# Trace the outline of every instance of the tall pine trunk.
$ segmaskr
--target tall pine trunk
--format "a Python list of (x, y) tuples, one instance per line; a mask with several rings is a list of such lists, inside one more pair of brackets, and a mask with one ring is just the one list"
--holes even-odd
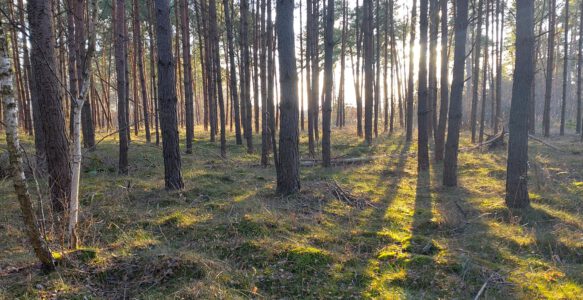
[(554, 64), (555, 46), (555, 36), (556, 0), (550, 0), (549, 7), (549, 25), (548, 40), (547, 57), (546, 76), (545, 93), (544, 100), (543, 123), (543, 135), (546, 137), (550, 136), (551, 109), (551, 105), (553, 85)]
[(409, 52), (408, 84), (407, 89), (406, 112), (406, 141), (411, 142), (413, 135), (413, 115), (414, 93), (414, 60), (415, 54), (414, 50), (415, 44), (416, 26), (417, 10), (416, 6), (417, 4), (417, 0), (413, 0), (413, 5), (411, 13), (410, 35)]
[(512, 97), (509, 127), (509, 138), (507, 172), (506, 189), (506, 203), (509, 208), (523, 208), (529, 206), (529, 199), (527, 181), (528, 159), (528, 110), (524, 109), (532, 98), (532, 94), (529, 92), (534, 78), (534, 45), (535, 39), (533, 30), (534, 24), (534, 3), (530, 0), (517, 0), (516, 13), (516, 54), (515, 69), (512, 92)]
[(293, 26), (294, 18), (293, 20), (294, 0), (277, 0), (277, 7), (276, 24), (279, 55), (279, 76), (281, 91), (281, 115), (279, 145), (280, 150), (279, 154), (277, 172), (277, 192), (284, 194), (296, 193), (300, 188), (299, 144), (298, 115), (297, 77), (295, 51), (295, 38)]
[(428, 103), (428, 72), (427, 68), (428, 24), (428, 0), (420, 0), (420, 48), (418, 90), (418, 169), (422, 171), (429, 169), (429, 151), (428, 146), (430, 109)]
[(176, 107), (177, 103), (176, 89), (174, 67), (175, 62), (172, 56), (172, 48), (169, 0), (155, 0), (156, 16), (157, 47), (158, 53), (158, 98), (160, 110), (160, 122), (162, 131), (163, 149), (165, 176), (165, 188), (169, 190), (183, 189), (184, 185), (181, 173), (181, 160), (179, 148), (179, 142)]
[(51, 7), (54, 1), (40, 0), (29, 0), (27, 3), (31, 44), (31, 74), (35, 83), (36, 91), (38, 98), (39, 111), (42, 112), (36, 122), (40, 122), (45, 140), (44, 146), (46, 154), (49, 184), (51, 192), (51, 198), (54, 210), (61, 212), (67, 208), (69, 203), (71, 178), (69, 163), (69, 147), (66, 135), (66, 128), (62, 102), (63, 98), (61, 94), (58, 74), (54, 74), (57, 67), (55, 52), (55, 39), (53, 35), (53, 15)]
[(445, 151), (445, 155), (443, 172), (443, 185), (448, 186), (457, 186), (457, 172), (458, 160), (459, 140), (463, 109), (462, 105), (465, 76), (466, 39), (468, 23), (468, 1), (464, 0), (456, 0), (456, 13), (454, 29), (455, 31), (455, 44), (454, 55), (453, 78), (448, 116), (448, 133)]
[(322, 111), (322, 163), (324, 167), (329, 167), (331, 163), (331, 151), (330, 147), (331, 141), (331, 121), (333, 89), (333, 64), (334, 38), (334, 0), (329, 0), (326, 9), (325, 45), (325, 60), (324, 73), (325, 96)]

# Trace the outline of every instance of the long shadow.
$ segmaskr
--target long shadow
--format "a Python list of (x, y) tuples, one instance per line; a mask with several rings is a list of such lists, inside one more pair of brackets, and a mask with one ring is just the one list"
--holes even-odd
[(406, 283), (408, 287), (413, 288), (418, 295), (412, 295), (412, 298), (423, 297), (426, 289), (430, 288), (433, 284), (436, 269), (434, 257), (440, 250), (432, 238), (437, 228), (433, 220), (433, 199), (431, 193), (431, 175), (430, 171), (419, 171), (417, 176), (416, 191), (411, 233), (409, 244), (404, 247), (403, 251), (410, 255), (408, 259), (404, 262), (407, 272)]
[[(374, 278), (369, 273), (371, 267), (371, 263), (377, 259), (378, 251), (388, 244), (396, 242), (379, 234), (383, 229), (386, 224), (386, 215), (387, 211), (396, 198), (404, 175), (404, 170), (407, 164), (408, 154), (410, 147), (410, 143), (400, 143), (397, 147), (390, 155), (389, 162), (384, 170), (381, 171), (380, 178), (376, 185), (380, 188), (386, 187), (384, 193), (379, 202), (375, 202), (376, 208), (363, 211), (352, 211), (353, 217), (364, 217), (366, 222), (356, 227), (355, 230), (345, 230), (346, 237), (342, 239), (348, 241), (347, 245), (354, 249), (358, 249), (355, 258), (341, 264), (340, 267), (343, 273), (343, 277), (336, 280), (339, 286), (348, 286), (352, 289), (352, 293), (343, 295), (357, 298), (362, 296), (369, 289)], [(373, 297), (376, 295), (368, 295)]]

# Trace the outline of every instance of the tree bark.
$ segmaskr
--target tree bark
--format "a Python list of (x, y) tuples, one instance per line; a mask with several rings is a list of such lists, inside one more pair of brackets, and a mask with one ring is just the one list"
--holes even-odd
[(228, 51), (230, 70), (230, 86), (232, 101), (232, 111), (234, 112), (235, 126), (235, 136), (237, 145), (242, 145), (241, 128), (240, 112), (238, 91), (237, 84), (237, 77), (235, 61), (235, 51), (233, 41), (233, 32), (229, 0), (223, 0), (223, 5), (224, 9), (227, 37)]
[(165, 176), (165, 188), (168, 190), (176, 190), (184, 188), (181, 172), (181, 158), (179, 148), (179, 139), (176, 108), (177, 102), (174, 66), (175, 62), (172, 56), (172, 48), (169, 0), (155, 0), (158, 61), (158, 93), (160, 112), (160, 121), (162, 133)]
[[(54, 263), (52, 255), (45, 240), (44, 240), (38, 227), (35, 213), (32, 204), (32, 200), (28, 190), (25, 174), (23, 168), (22, 149), (20, 143), (18, 129), (18, 106), (14, 96), (12, 85), (12, 71), (8, 54), (8, 44), (4, 29), (4, 25), (0, 18), (0, 94), (3, 104), (2, 112), (4, 116), (6, 140), (9, 157), (10, 167), (14, 187), (19, 202), (26, 234), (36, 256), (41, 263), (45, 271), (50, 271), (54, 269)], [(40, 8), (35, 0), (28, 0), (29, 8)]]
[(566, 107), (567, 99), (569, 67), (569, 39), (569, 17), (570, 5), (568, 0), (565, 0), (565, 19), (563, 28), (564, 32), (564, 44), (563, 48), (564, 54), (563, 71), (562, 94), (561, 112), (560, 129), (560, 135), (564, 137), (565, 131)]
[(240, 45), (242, 56), (240, 63), (242, 72), (241, 73), (241, 98), (242, 106), (244, 106), (243, 116), (244, 128), (244, 136), (247, 142), (247, 152), (252, 154), (254, 150), (253, 146), (252, 131), (252, 111), (250, 95), (250, 76), (249, 59), (248, 36), (248, 11), (249, 7), (248, 0), (241, 0), (240, 15), (241, 20), (240, 33)]
[(535, 41), (533, 29), (534, 25), (534, 3), (530, 0), (517, 0), (516, 27), (516, 62), (512, 92), (512, 98), (509, 128), (509, 138), (506, 189), (506, 203), (509, 208), (524, 208), (529, 206), (529, 199), (527, 182), (528, 160), (528, 110), (525, 110), (532, 98), (532, 94), (529, 92), (534, 78), (534, 41)]
[(126, 76), (127, 62), (125, 52), (125, 41), (126, 37), (124, 28), (125, 12), (125, 0), (116, 0), (114, 26), (115, 38), (114, 42), (115, 46), (115, 52), (117, 87), (118, 100), (117, 107), (118, 120), (119, 140), (119, 155), (118, 170), (119, 174), (128, 175), (128, 151), (129, 143), (128, 139), (129, 135), (129, 126), (126, 109), (127, 107)]
[(143, 63), (143, 53), (142, 34), (138, 0), (133, 0), (134, 24), (133, 28), (134, 32), (135, 46), (137, 53), (136, 57), (139, 74), (140, 83), (142, 100), (142, 106), (146, 138), (146, 142), (150, 143), (151, 139), (150, 126), (149, 114), (148, 97), (146, 88), (146, 84), (144, 68)]
[(462, 105), (464, 84), (465, 78), (464, 78), (466, 50), (466, 41), (468, 22), (468, 1), (464, 0), (456, 0), (455, 35), (454, 63), (453, 70), (453, 79), (451, 93), (451, 101), (448, 114), (448, 133), (445, 151), (443, 181), (443, 185), (448, 186), (457, 186), (457, 171), (458, 159), (459, 139), (462, 114)]
[(470, 117), (471, 135), (471, 139), (472, 143), (476, 143), (477, 125), (477, 116), (479, 96), (480, 74), (480, 61), (482, 41), (483, 8), (483, 0), (479, 0), (478, 4), (478, 19), (477, 24), (475, 30), (475, 43), (473, 51), (472, 56), (474, 60), (472, 70), (472, 97)]
[(43, 136), (45, 137), (45, 150), (47, 157), (47, 167), (49, 174), (49, 183), (53, 208), (62, 213), (69, 204), (71, 176), (69, 165), (69, 148), (66, 136), (66, 131), (59, 80), (59, 74), (57, 70), (56, 58), (54, 53), (55, 41), (53, 34), (53, 24), (52, 1), (29, 0), (27, 3), (31, 44), (31, 72), (37, 90), (39, 111), (43, 112), (38, 120), (42, 125)]
[(441, 0), (441, 66), (440, 70), (441, 74), (440, 83), (440, 107), (439, 118), (437, 128), (437, 133), (435, 139), (435, 161), (443, 161), (445, 137), (445, 133), (447, 124), (447, 113), (449, 105), (449, 65), (448, 42), (448, 7), (447, 9), (448, 1), (446, 0)]
[(279, 65), (281, 93), (281, 115), (279, 145), (280, 150), (279, 155), (277, 173), (277, 192), (284, 194), (299, 192), (300, 188), (299, 144), (298, 115), (297, 76), (295, 52), (295, 38), (293, 26), (293, 22), (294, 0), (277, 0), (277, 7), (276, 24), (279, 55)]
[(579, 20), (579, 38), (578, 42), (577, 77), (577, 92), (576, 125), (577, 133), (582, 133), (582, 102), (583, 94), (582, 96), (583, 75), (582, 71), (583, 65), (583, 1), (581, 1), (579, 11), (580, 11)]
[(549, 27), (548, 38), (547, 61), (546, 80), (544, 101), (543, 122), (543, 135), (546, 137), (550, 136), (550, 128), (551, 106), (554, 65), (555, 43), (555, 36), (556, 0), (550, 0), (549, 7)]
[(363, 0), (363, 18), (362, 23), (363, 39), (364, 61), (365, 83), (365, 107), (364, 126), (365, 140), (368, 145), (372, 144), (373, 109), (374, 99), (374, 79), (373, 66), (374, 60), (372, 18), (372, 0)]
[(430, 109), (428, 103), (428, 83), (427, 58), (428, 24), (428, 0), (420, 0), (420, 47), (419, 68), (418, 91), (418, 168), (421, 172), (429, 169), (429, 151), (428, 147), (429, 127), (429, 116)]
[(331, 151), (330, 147), (331, 143), (331, 121), (333, 89), (333, 62), (334, 40), (334, 0), (329, 0), (326, 9), (325, 45), (325, 67), (324, 65), (325, 72), (324, 76), (325, 96), (322, 111), (322, 162), (324, 167), (330, 167)]
[(409, 54), (409, 68), (407, 93), (406, 114), (406, 141), (409, 142), (412, 140), (413, 132), (413, 115), (414, 93), (414, 53), (416, 27), (417, 7), (416, 9), (417, 0), (413, 0), (413, 5), (411, 13), (410, 35)]

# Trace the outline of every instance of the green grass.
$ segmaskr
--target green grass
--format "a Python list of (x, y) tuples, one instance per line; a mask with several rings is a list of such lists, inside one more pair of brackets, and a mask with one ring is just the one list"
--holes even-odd
[[(114, 138), (107, 139), (84, 157), (82, 180), (80, 237), (84, 248), (74, 254), (63, 251), (57, 240), (51, 239), (52, 250), (68, 258), (52, 275), (42, 275), (26, 241), (10, 180), (0, 180), (0, 299), (72, 298), (108, 299), (125, 297), (143, 299), (178, 298), (214, 298), (235, 299), (258, 298), (287, 298), (472, 299), (488, 281), (483, 297), (490, 299), (582, 299), (583, 292), (583, 155), (570, 153), (582, 147), (572, 136), (551, 141), (569, 151), (561, 153), (536, 143), (530, 145), (531, 160), (546, 171), (542, 181), (531, 172), (532, 209), (511, 213), (504, 207), (505, 150), (461, 152), (459, 188), (444, 188), (441, 184), (442, 164), (432, 164), (430, 172), (418, 174), (415, 155), (416, 143), (406, 144), (401, 134), (391, 137), (382, 134), (369, 148), (348, 129), (333, 131), (333, 157), (390, 154), (371, 163), (340, 166), (325, 169), (318, 166), (302, 169), (302, 193), (284, 198), (275, 194), (275, 170), (259, 166), (259, 154), (246, 154), (245, 148), (233, 144), (233, 137), (229, 135), (228, 160), (218, 157), (218, 145), (207, 141), (202, 131), (198, 131), (193, 155), (182, 155), (185, 189), (180, 192), (164, 192), (161, 148), (145, 144), (142, 137), (134, 137), (130, 147), (130, 176), (117, 176), (117, 145)], [(326, 182), (335, 179), (345, 190), (375, 206), (358, 209), (334, 198)], [(307, 138), (302, 136), (301, 157), (307, 157)], [(31, 140), (25, 137), (25, 146), (31, 150)], [(463, 136), (462, 147), (469, 143)]]

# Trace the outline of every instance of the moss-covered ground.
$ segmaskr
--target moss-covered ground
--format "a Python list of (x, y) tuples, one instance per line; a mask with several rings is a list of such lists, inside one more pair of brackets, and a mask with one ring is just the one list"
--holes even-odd
[[(482, 299), (583, 299), (583, 145), (573, 136), (550, 141), (566, 151), (562, 153), (533, 141), (530, 148), (532, 208), (511, 213), (504, 205), (506, 149), (460, 153), (459, 188), (444, 188), (441, 184), (442, 164), (432, 163), (430, 172), (418, 174), (415, 155), (416, 143), (406, 144), (402, 135), (382, 135), (368, 148), (351, 129), (333, 131), (333, 157), (353, 157), (388, 154), (370, 163), (337, 166), (327, 169), (318, 167), (302, 167), (302, 193), (285, 197), (274, 194), (275, 169), (260, 167), (258, 154), (247, 154), (243, 146), (234, 146), (230, 135), (227, 160), (218, 156), (218, 144), (209, 143), (205, 133), (198, 131), (193, 155), (183, 155), (182, 171), (186, 187), (182, 192), (164, 192), (161, 148), (145, 144), (142, 137), (134, 137), (130, 149), (130, 176), (120, 176), (116, 174), (117, 146), (114, 136), (106, 139), (84, 157), (81, 192), (81, 237), (83, 248), (80, 255), (67, 254), (55, 273), (41, 275), (24, 234), (10, 179), (0, 179), (0, 298), (117, 299), (211, 299), (282, 298), (291, 299), (328, 298), (421, 299), (472, 299), (483, 288)], [(328, 187), (334, 180), (346, 191), (373, 204), (362, 209), (337, 200)], [(307, 139), (302, 137), (302, 156), (307, 157)], [(58, 242), (52, 240), (54, 252), (60, 252)], [(469, 145), (464, 138), (462, 147)]]

